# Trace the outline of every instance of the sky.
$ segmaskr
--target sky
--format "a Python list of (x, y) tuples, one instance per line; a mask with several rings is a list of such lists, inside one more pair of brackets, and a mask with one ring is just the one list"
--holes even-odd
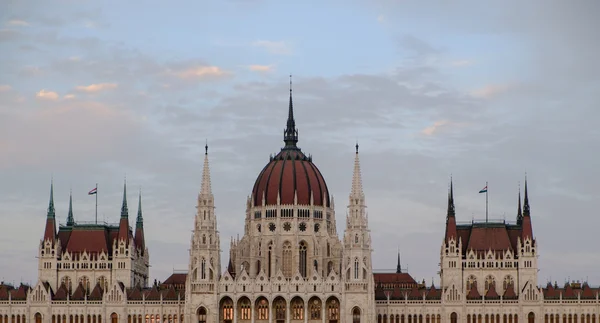
[(485, 196), (477, 192), (489, 182), (489, 218), (510, 221), (516, 220), (518, 191), (527, 174), (534, 235), (539, 245), (539, 282), (577, 280), (600, 284), (598, 169), (600, 141), (600, 82), (599, 1), (512, 0), (414, 1), (369, 0), (291, 1), (243, 0), (166, 2), (162, 1), (4, 0), (0, 4), (0, 260), (0, 279), (9, 282), (37, 282), (37, 248), (43, 233), (52, 177), (58, 222), (66, 222), (70, 189), (76, 221), (93, 221), (95, 198), (86, 194), (98, 183), (98, 219), (119, 222), (123, 181), (127, 177), (131, 225), (136, 220), (138, 190), (142, 190), (145, 233), (150, 255), (150, 279), (164, 280), (175, 270), (186, 270), (197, 195), (201, 185), (204, 145), (207, 140), (224, 265), (228, 259), (229, 239), (243, 233), (245, 202), (261, 169), (282, 146), (287, 110), (289, 75), (293, 75), (294, 103), (300, 146), (320, 169), (335, 200), (338, 232), (342, 234), (352, 175), (355, 142), (359, 142), (363, 182), (373, 243), (373, 262), (376, 271), (394, 270), (399, 249), (403, 266), (418, 280), (436, 281), (445, 224), (448, 183), (453, 178), (458, 222), (485, 219)]

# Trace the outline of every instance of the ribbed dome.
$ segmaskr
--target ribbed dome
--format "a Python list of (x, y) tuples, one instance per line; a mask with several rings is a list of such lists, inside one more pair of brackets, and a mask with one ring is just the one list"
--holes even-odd
[(265, 166), (259, 175), (254, 185), (252, 196), (254, 200), (254, 206), (261, 206), (264, 193), (265, 205), (277, 205), (278, 194), (280, 197), (280, 204), (294, 204), (294, 195), (297, 194), (297, 204), (310, 205), (311, 199), (311, 193), (313, 198), (313, 204), (317, 206), (330, 206), (330, 201), (328, 189), (322, 175), (316, 166), (312, 163), (312, 159), (303, 154), (299, 149), (288, 149), (284, 148), (281, 152), (271, 159), (269, 163)]
[(312, 194), (313, 205), (330, 207), (329, 193), (325, 182), (319, 170), (312, 162), (312, 158), (307, 156), (297, 147), (298, 133), (295, 124), (293, 109), (291, 83), (290, 81), (290, 93), (288, 117), (284, 134), (285, 147), (266, 165), (260, 173), (254, 185), (252, 193), (254, 206), (261, 206), (264, 195), (266, 205), (277, 205), (278, 195), (280, 199), (280, 204), (294, 204), (295, 195), (297, 195), (297, 204), (310, 206)]

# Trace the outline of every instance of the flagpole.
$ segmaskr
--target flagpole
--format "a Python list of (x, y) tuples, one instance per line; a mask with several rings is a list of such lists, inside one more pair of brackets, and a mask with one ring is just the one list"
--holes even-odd
[(486, 180), (486, 224), (488, 221), (488, 192), (489, 190), (488, 183)]
[(95, 205), (95, 220), (96, 224), (98, 223), (97, 220), (98, 222), (97, 211), (98, 201), (98, 197), (97, 188), (98, 184), (96, 182), (96, 186), (95, 190), (96, 188), (95, 200), (96, 204)]

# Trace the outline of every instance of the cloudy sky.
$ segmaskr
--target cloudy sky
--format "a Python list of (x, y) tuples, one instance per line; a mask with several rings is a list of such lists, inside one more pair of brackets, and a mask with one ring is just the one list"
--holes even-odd
[(213, 191), (215, 195), (224, 261), (228, 258), (229, 238), (243, 232), (245, 201), (260, 170), (281, 147), (288, 99), (288, 74), (294, 74), (294, 95), (300, 146), (321, 170), (336, 201), (338, 232), (342, 234), (356, 140), (360, 142), (363, 179), (372, 230), (375, 269), (394, 269), (398, 247), (404, 264), (417, 280), (435, 278), (445, 223), (446, 194), (450, 175), (454, 178), (458, 221), (485, 218), (485, 195), (476, 193), (489, 181), (489, 218), (515, 220), (519, 182), (528, 174), (534, 234), (539, 244), (539, 282), (588, 279), (594, 286), (600, 284), (598, 171), (600, 82), (599, 1), (399, 1), (383, 0), (279, 1), (245, 0), (211, 1), (2, 1), (0, 5), (0, 260), (0, 280), (34, 282), (37, 278), (37, 247), (44, 228), (50, 181), (54, 177), (56, 210), (61, 223), (66, 221), (69, 192), (72, 188), (76, 221), (91, 221), (94, 217), (94, 199), (86, 193), (99, 183), (99, 219), (118, 222), (124, 176), (128, 178), (130, 214), (137, 212), (137, 190), (142, 189), (147, 243), (150, 250), (152, 279), (164, 280), (174, 269), (187, 269), (188, 247), (200, 183), (205, 139), (209, 141)]

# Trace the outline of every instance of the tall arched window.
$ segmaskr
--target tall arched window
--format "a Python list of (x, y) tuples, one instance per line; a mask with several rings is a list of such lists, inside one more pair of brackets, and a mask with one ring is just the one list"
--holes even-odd
[[(531, 311), (528, 315), (528, 323), (535, 323), (535, 314), (532, 312)], [(577, 322), (577, 319), (575, 319), (575, 322)]]
[(201, 279), (206, 279), (206, 262), (205, 258), (202, 258), (201, 263)]
[(352, 314), (352, 322), (355, 323), (360, 323), (360, 309), (358, 307), (354, 307)]
[(300, 244), (299, 249), (299, 271), (302, 277), (306, 277), (307, 273), (307, 248), (306, 244), (303, 240)]
[(354, 264), (354, 278), (357, 279), (359, 278), (359, 263), (358, 258), (356, 258)]
[(450, 319), (451, 323), (458, 323), (457, 317), (457, 313), (455, 312), (454, 311), (451, 315)]
[(118, 323), (118, 316), (117, 314), (113, 312), (111, 315), (111, 323)]
[(34, 317), (35, 319), (35, 323), (42, 323), (42, 315), (40, 313), (36, 313)]
[(268, 247), (268, 277), (271, 277), (272, 265), (272, 242), (271, 242)]
[(290, 278), (292, 275), (292, 249), (291, 244), (289, 241), (285, 241), (283, 245), (283, 273), (285, 277)]

